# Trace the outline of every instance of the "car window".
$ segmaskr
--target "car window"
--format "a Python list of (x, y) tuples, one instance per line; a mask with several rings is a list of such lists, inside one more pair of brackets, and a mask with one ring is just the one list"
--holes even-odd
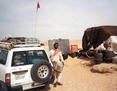
[(27, 54), (29, 62), (29, 64), (33, 64), (38, 61), (43, 60), (49, 61), (48, 60), (48, 58), (45, 52), (46, 51), (40, 50), (30, 50), (32, 51), (28, 51)]
[(28, 63), (26, 55), (26, 52), (22, 51), (20, 52), (14, 52), (13, 55), (12, 66), (17, 66), (29, 64)]
[(44, 50), (32, 50), (30, 51), (25, 51), (15, 52), (13, 53), (12, 66), (18, 66), (30, 64), (33, 64), (38, 61), (42, 60), (49, 61), (47, 56)]
[(5, 65), (6, 63), (8, 52), (7, 50), (0, 50), (0, 64), (1, 64)]

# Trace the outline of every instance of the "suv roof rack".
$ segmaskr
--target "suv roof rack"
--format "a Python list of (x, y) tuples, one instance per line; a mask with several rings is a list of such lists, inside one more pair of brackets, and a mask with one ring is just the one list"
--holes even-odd
[(18, 37), (11, 37), (5, 40), (2, 40), (0, 43), (0, 48), (10, 49), (14, 48), (25, 47), (39, 47), (45, 45), (41, 43), (40, 42), (37, 38), (32, 38)]
[(39, 44), (40, 42), (41, 41), (36, 38), (32, 38), (20, 37), (9, 37), (8, 39), (4, 40), (2, 40), (2, 42), (6, 42), (18, 44)]
[(40, 44), (21, 44), (17, 45), (13, 45), (15, 46), (13, 48), (26, 47), (40, 47), (42, 45)]

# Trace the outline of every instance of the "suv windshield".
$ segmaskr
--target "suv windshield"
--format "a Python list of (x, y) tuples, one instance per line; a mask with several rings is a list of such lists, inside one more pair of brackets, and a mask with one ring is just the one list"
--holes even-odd
[(38, 61), (43, 60), (49, 61), (48, 60), (48, 58), (44, 50), (32, 50), (28, 51), (24, 51), (14, 52), (13, 55), (12, 66), (18, 66), (22, 65), (33, 64)]

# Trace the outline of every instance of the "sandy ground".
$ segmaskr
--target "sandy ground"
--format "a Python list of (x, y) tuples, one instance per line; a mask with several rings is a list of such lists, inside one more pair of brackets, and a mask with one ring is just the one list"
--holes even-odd
[(93, 73), (90, 71), (90, 67), (84, 66), (80, 64), (80, 61), (85, 59), (81, 59), (73, 58), (69, 57), (66, 61), (65, 59), (65, 66), (63, 71), (63, 75), (61, 81), (64, 84), (61, 86), (57, 86), (56, 88), (51, 85), (50, 86), (43, 89), (38, 88), (36, 91), (117, 91), (117, 72), (111, 73), (103, 73), (105, 74), (97, 73)]
[[(82, 60), (86, 60), (88, 59), (74, 58), (69, 57), (66, 61), (65, 59), (65, 67), (64, 65), (63, 75), (61, 81), (64, 84), (61, 86), (53, 87), (53, 85), (51, 85), (43, 89), (39, 88), (34, 90), (35, 91), (117, 91), (117, 73), (116, 71), (112, 73), (94, 73), (90, 71), (90, 68), (92, 67), (82, 65), (80, 64)], [(75, 44), (79, 43), (79, 47), (81, 47), (81, 41), (73, 41), (70, 43), (77, 43)], [(47, 49), (47, 46), (46, 47)]]

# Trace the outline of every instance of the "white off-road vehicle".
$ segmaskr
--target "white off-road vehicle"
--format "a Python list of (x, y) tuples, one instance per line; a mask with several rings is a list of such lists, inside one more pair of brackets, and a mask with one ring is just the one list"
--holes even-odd
[(15, 45), (11, 48), (10, 49), (4, 48), (0, 48), (0, 91), (3, 89), (3, 91), (20, 91), (34, 88), (39, 87), (45, 86), (51, 82), (52, 82), (53, 78), (54, 78), (52, 74), (52, 64), (44, 48), (40, 47), (40, 44), (21, 44), (17, 43), (20, 45)]

